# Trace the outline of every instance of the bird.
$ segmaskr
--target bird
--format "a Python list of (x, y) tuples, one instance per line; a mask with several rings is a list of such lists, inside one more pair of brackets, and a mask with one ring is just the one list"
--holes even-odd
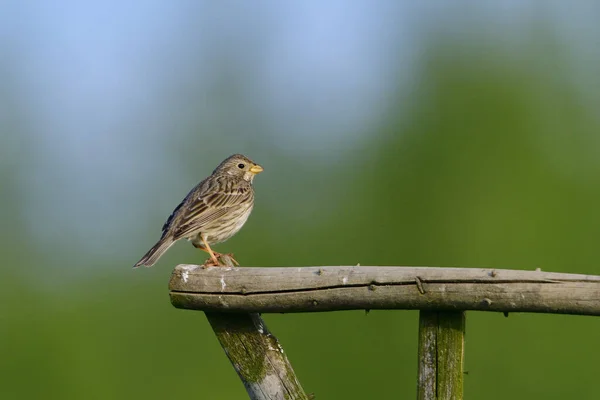
[(222, 161), (210, 175), (194, 187), (174, 210), (163, 225), (161, 239), (134, 265), (134, 269), (140, 266), (151, 267), (175, 242), (181, 239), (187, 239), (197, 248), (207, 252), (211, 257), (203, 264), (207, 266), (220, 266), (218, 259), (222, 254), (212, 251), (211, 245), (223, 242), (235, 235), (243, 226), (251, 213), (254, 203), (253, 178), (263, 171), (263, 167), (241, 154), (234, 154)]

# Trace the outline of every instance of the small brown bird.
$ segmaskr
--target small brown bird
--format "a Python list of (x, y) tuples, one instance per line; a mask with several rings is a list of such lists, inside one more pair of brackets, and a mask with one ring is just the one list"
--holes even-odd
[(141, 266), (149, 267), (155, 264), (162, 255), (179, 239), (189, 239), (194, 246), (210, 254), (210, 258), (204, 265), (220, 265), (217, 257), (222, 255), (213, 251), (210, 245), (226, 241), (238, 232), (247, 220), (253, 208), (254, 198), (254, 192), (252, 184), (255, 175), (263, 171), (262, 167), (241, 154), (235, 154), (224, 160), (213, 172), (209, 177), (205, 179), (192, 189), (184, 199), (175, 209), (163, 226), (161, 239), (135, 264), (134, 268)]

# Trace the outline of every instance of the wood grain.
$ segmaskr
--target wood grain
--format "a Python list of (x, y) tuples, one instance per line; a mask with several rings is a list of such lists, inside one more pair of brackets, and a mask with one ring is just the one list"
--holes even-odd
[(204, 267), (193, 265), (179, 265), (174, 269), (169, 286), (172, 304), (179, 308), (207, 311), (262, 313), (309, 312), (364, 309), (473, 310), (507, 312), (531, 312), (588, 315), (600, 315), (600, 276), (568, 274), (534, 271), (463, 268), (352, 266), (322, 267), (249, 268), (245, 267)]

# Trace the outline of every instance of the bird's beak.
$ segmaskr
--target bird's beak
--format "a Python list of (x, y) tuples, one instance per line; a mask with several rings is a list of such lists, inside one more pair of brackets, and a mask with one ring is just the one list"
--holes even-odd
[(251, 167), (249, 171), (255, 175), (260, 173), (264, 170), (263, 169), (260, 165), (255, 165)]

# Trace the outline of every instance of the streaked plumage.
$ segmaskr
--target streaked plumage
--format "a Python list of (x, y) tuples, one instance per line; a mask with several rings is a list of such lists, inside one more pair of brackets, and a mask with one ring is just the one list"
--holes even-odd
[(212, 263), (219, 264), (210, 245), (225, 241), (237, 233), (242, 227), (248, 218), (252, 210), (254, 202), (254, 192), (252, 184), (254, 176), (263, 171), (262, 167), (240, 154), (236, 154), (229, 157), (220, 164), (209, 177), (204, 180), (191, 190), (181, 203), (176, 207), (163, 226), (161, 238), (134, 267), (138, 267), (142, 265), (149, 267), (155, 264), (162, 255), (179, 239), (186, 239), (191, 240), (194, 246), (208, 252), (211, 256)]

